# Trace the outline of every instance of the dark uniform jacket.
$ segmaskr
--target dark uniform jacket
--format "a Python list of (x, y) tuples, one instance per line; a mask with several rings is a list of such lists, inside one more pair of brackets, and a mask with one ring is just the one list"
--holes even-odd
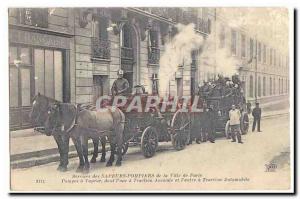
[(217, 115), (216, 111), (215, 111), (211, 109), (208, 109), (210, 110), (204, 112), (203, 119), (202, 123), (204, 128), (206, 128), (208, 130), (213, 130), (215, 128), (217, 120)]
[(128, 91), (129, 85), (129, 81), (128, 83), (127, 79), (123, 78), (119, 78), (114, 81), (114, 82), (111, 90), (112, 94), (119, 95), (124, 94)]
[(259, 119), (257, 118), (261, 118), (261, 108), (259, 108), (255, 107), (252, 112), (252, 115), (253, 117)]

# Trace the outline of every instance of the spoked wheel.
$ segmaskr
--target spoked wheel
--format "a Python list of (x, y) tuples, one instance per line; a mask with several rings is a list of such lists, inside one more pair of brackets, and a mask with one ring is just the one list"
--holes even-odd
[(183, 112), (182, 110), (178, 110), (174, 115), (172, 119), (171, 126), (172, 135), (171, 133), (171, 139), (173, 147), (177, 150), (181, 150), (184, 149), (189, 142), (190, 138), (190, 131), (191, 121), (190, 116), (188, 112)]
[(124, 144), (123, 142), (122, 149), (122, 155), (125, 155), (128, 149), (129, 145), (128, 141), (127, 143), (126, 141)]
[(231, 135), (230, 124), (229, 120), (228, 120), (225, 127), (225, 135), (227, 139), (230, 139)]
[(157, 133), (154, 127), (148, 126), (143, 132), (141, 140), (141, 149), (143, 154), (146, 158), (150, 158), (151, 157), (155, 154), (158, 144), (158, 138)]
[(249, 118), (248, 114), (244, 112), (242, 115), (241, 120), (240, 129), (241, 127), (241, 133), (243, 134), (247, 134), (249, 127)]

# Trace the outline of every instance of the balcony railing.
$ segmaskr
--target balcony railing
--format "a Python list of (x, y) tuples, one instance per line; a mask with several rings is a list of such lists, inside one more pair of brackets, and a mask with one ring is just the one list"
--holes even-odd
[(133, 49), (128, 47), (121, 47), (121, 59), (128, 60), (132, 60), (133, 62)]
[(149, 47), (148, 50), (148, 60), (149, 64), (159, 64), (160, 56), (160, 49), (156, 47)]
[(93, 37), (92, 40), (92, 52), (93, 58), (104, 59), (109, 60), (110, 58), (110, 41), (108, 40), (104, 40), (99, 38)]

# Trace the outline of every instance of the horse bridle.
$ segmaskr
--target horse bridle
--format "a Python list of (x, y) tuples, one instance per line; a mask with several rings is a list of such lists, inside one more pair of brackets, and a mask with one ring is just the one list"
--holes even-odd
[[(47, 114), (49, 105), (49, 101), (47, 97), (46, 99), (47, 101), (46, 110), (44, 111), (39, 111), (37, 116), (35, 120), (37, 123), (38, 123), (42, 115), (42, 112), (44, 117), (46, 114)], [(34, 127), (34, 130), (39, 132), (44, 133), (41, 131), (45, 130), (45, 127), (43, 126), (37, 126), (39, 127)]]

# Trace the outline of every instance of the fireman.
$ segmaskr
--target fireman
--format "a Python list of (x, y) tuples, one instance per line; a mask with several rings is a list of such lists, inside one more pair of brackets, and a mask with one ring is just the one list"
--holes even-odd
[(232, 105), (232, 109), (229, 111), (229, 115), (230, 121), (229, 119), (231, 132), (232, 138), (232, 142), (236, 142), (236, 136), (238, 140), (238, 143), (243, 143), (242, 141), (240, 129), (240, 121), (241, 115), (240, 110), (236, 109), (235, 105)]
[(260, 109), (259, 104), (260, 103), (256, 102), (256, 107), (253, 109), (252, 114), (252, 115), (254, 119), (253, 121), (252, 132), (254, 131), (256, 127), (256, 122), (257, 124), (257, 131), (260, 132), (261, 132), (260, 126), (261, 114), (261, 107)]
[(124, 71), (120, 69), (118, 72), (118, 77), (114, 82), (111, 89), (111, 92), (113, 96), (118, 95), (124, 95), (128, 92), (129, 88), (129, 84), (128, 80), (123, 77), (124, 73)]

